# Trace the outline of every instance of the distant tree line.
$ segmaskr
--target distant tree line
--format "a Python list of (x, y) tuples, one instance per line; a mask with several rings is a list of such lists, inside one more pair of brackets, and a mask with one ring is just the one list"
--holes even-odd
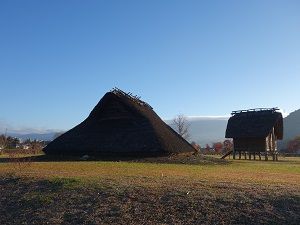
[[(225, 153), (229, 151), (233, 150), (233, 142), (230, 140), (228, 139), (222, 142), (216, 142), (211, 145), (207, 144), (203, 147), (202, 147), (198, 144), (196, 142), (192, 141), (191, 144), (196, 150), (196, 151), (200, 152), (204, 154), (214, 154)], [(300, 136), (298, 136), (288, 142), (286, 147), (282, 149), (279, 151), (283, 153), (300, 154)]]
[(1, 135), (0, 136), (0, 150), (7, 149), (7, 150), (12, 149), (23, 149), (28, 150), (26, 149), (36, 150), (40, 150), (45, 146), (49, 143), (46, 141), (42, 141), (34, 139), (35, 140), (27, 139), (23, 141), (18, 138), (9, 136)]
[(300, 136), (298, 136), (288, 142), (287, 147), (284, 151), (287, 153), (299, 153), (300, 155)]
[(191, 144), (195, 149), (197, 152), (205, 154), (219, 154), (227, 152), (232, 150), (233, 148), (233, 143), (231, 140), (227, 139), (222, 142), (216, 142), (211, 145), (207, 144), (206, 143), (205, 147), (202, 147), (194, 141), (191, 142)]

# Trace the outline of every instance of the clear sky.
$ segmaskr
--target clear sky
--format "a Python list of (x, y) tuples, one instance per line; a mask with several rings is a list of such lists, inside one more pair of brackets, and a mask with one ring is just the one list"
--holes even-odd
[(28, 127), (46, 129), (69, 129), (84, 119), (105, 93), (115, 86), (138, 95), (148, 102), (163, 119), (169, 119), (180, 113), (190, 116), (215, 116), (228, 115), (233, 110), (260, 107), (270, 107), (277, 106), (289, 113), (300, 108), (300, 1), (277, 0), (227, 1), (156, 0), (117, 1), (79, 1), (1, 0), (0, 5), (0, 94), (1, 98), (0, 113), (0, 131), (7, 127), (21, 128)]

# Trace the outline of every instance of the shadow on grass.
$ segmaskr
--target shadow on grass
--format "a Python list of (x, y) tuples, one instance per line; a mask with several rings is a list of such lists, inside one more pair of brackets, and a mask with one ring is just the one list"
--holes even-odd
[(28, 191), (27, 188), (28, 187), (33, 184), (34, 184), (34, 189), (36, 189), (35, 192), (55, 192), (64, 188), (71, 188), (75, 187), (79, 184), (81, 184), (80, 179), (72, 178), (64, 178), (56, 177), (48, 179), (34, 179), (34, 180), (22, 178), (18, 176), (12, 175), (8, 175), (10, 176), (0, 176), (0, 185), (6, 185), (13, 186), (22, 184), (23, 188), (27, 190), (24, 191)]
[[(132, 162), (151, 163), (186, 164), (228, 164), (232, 163), (230, 161), (213, 157), (201, 155), (201, 154), (197, 155), (189, 154), (176, 154), (172, 155), (155, 156), (135, 155), (129, 156), (107, 155), (102, 155), (92, 156), (87, 159), (83, 159), (79, 156), (73, 156), (51, 155), (47, 155), (25, 156), (19, 157), (19, 159), (26, 160), (33, 162), (62, 162), (87, 161), (120, 162)], [(7, 155), (0, 157), (0, 163), (5, 163), (12, 162), (12, 158)]]

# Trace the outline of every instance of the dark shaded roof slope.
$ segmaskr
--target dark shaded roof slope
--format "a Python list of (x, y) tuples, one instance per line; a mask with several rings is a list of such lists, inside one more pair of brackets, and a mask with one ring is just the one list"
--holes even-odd
[(267, 137), (274, 126), (275, 134), (278, 140), (283, 138), (283, 121), (282, 114), (273, 110), (264, 110), (260, 111), (243, 111), (239, 113), (234, 114), (233, 116), (229, 118), (227, 126), (225, 138), (254, 138)]
[(152, 155), (173, 153), (188, 152), (194, 151), (193, 147), (184, 139), (160, 119), (160, 118), (147, 103), (134, 96), (125, 93), (119, 90), (115, 90), (105, 94), (86, 119), (81, 123), (56, 139), (50, 143), (44, 149), (45, 154), (79, 155), (88, 154), (95, 155), (100, 154), (108, 155), (112, 154), (119, 155), (136, 154), (148, 154)]

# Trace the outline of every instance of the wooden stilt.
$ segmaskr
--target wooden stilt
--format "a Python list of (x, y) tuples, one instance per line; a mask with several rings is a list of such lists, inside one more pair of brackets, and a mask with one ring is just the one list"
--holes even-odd
[(233, 151), (233, 159), (235, 159), (235, 151)]
[(241, 151), (239, 151), (239, 161), (241, 158)]
[(244, 152), (244, 157), (245, 161), (247, 158), (247, 154), (248, 153)]
[(273, 151), (272, 156), (274, 162), (275, 160), (275, 153)]
[(276, 154), (276, 161), (278, 161), (278, 154)]
[(268, 161), (268, 153), (266, 151), (265, 156), (265, 161)]
[(261, 160), (261, 153), (259, 152), (258, 156), (259, 154), (259, 160)]
[(256, 159), (256, 153), (255, 152), (253, 153), (254, 159), (255, 161)]

